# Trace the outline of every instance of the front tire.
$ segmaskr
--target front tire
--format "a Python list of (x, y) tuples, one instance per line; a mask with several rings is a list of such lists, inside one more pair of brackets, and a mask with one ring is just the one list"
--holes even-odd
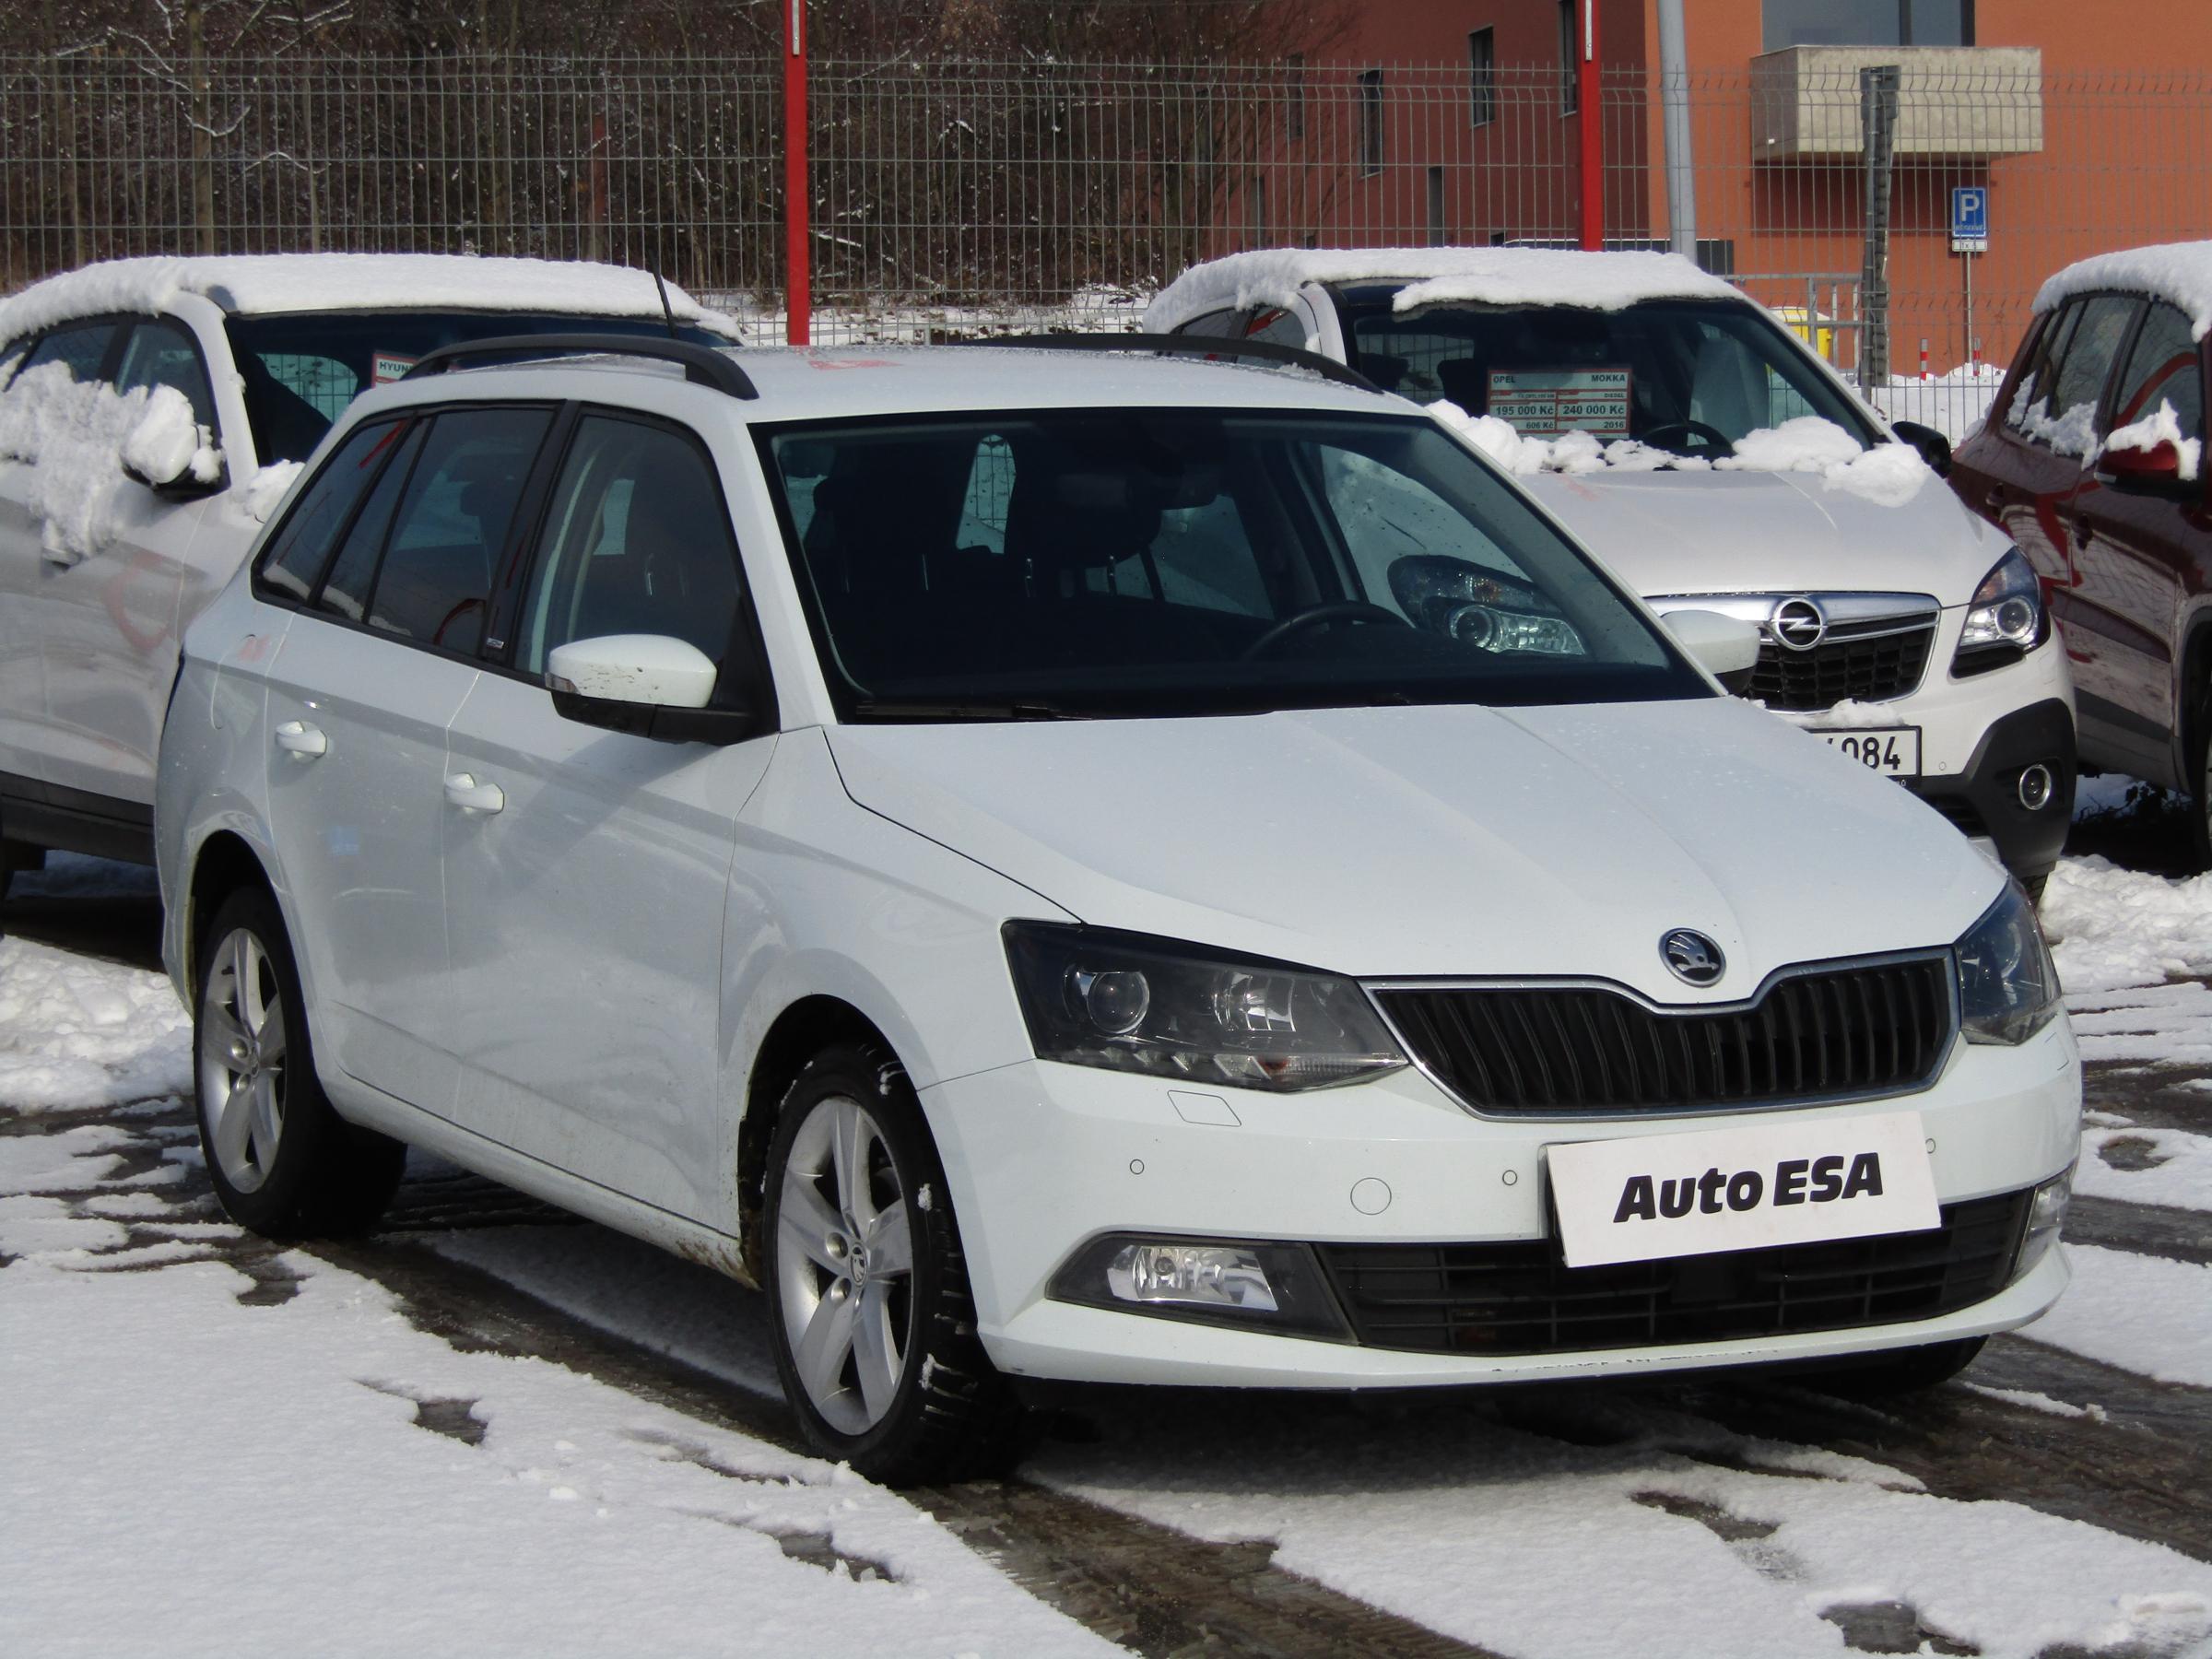
[(856, 1042), (829, 1049), (808, 1063), (783, 1100), (765, 1170), (764, 1257), (777, 1368), (786, 1396), (810, 1444), (874, 1480), (900, 1486), (969, 1478), (1000, 1470), (1012, 1454), (1020, 1409), (982, 1348), (943, 1171), (911, 1085), (888, 1049)]
[(195, 977), (194, 1041), (197, 1115), (205, 1161), (223, 1209), (234, 1221), (258, 1234), (280, 1238), (354, 1233), (371, 1225), (386, 1208), (401, 1177), (406, 1147), (383, 1135), (348, 1124), (333, 1110), (316, 1077), (303, 995), (281, 915), (267, 891), (248, 888), (228, 897), (204, 932)]

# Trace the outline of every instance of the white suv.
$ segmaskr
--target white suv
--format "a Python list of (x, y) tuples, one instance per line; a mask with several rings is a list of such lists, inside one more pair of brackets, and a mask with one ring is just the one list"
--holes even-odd
[(1967, 511), (1938, 481), (1950, 452), (1941, 433), (1903, 421), (1888, 427), (1814, 352), (1741, 291), (1675, 254), (1511, 248), (1376, 249), (1239, 253), (1189, 269), (1157, 298), (1144, 325), (1160, 332), (1279, 342), (1320, 352), (1430, 406), (1525, 483), (1550, 512), (1660, 610), (1714, 608), (1759, 625), (1766, 641), (1747, 694), (1912, 791), (1995, 853), (2037, 894), (2064, 845), (2077, 765), (2072, 683), (2032, 568), (2005, 535)]
[(362, 388), (397, 379), (431, 349), (488, 335), (552, 334), (586, 324), (602, 331), (677, 331), (703, 344), (730, 339), (735, 326), (669, 289), (666, 304), (650, 274), (603, 265), (428, 255), (288, 254), (193, 259), (147, 258), (99, 264), (41, 281), (0, 304), (0, 883), (55, 848), (149, 863), (155, 753), (184, 628), (237, 570), (261, 524), (330, 426)]
[[(1036, 350), (713, 353), (642, 341), (605, 359), (418, 375), (358, 402), (245, 570), (193, 628), (162, 751), (157, 811), (170, 970), (194, 1013), (206, 1167), (233, 1218), (272, 1234), (367, 1224), (393, 1191), (404, 1140), (764, 1287), (789, 1399), (817, 1445), (887, 1479), (946, 1475), (1003, 1449), (1017, 1378), (1336, 1388), (1477, 1382), (1783, 1360), (1860, 1363), (1869, 1382), (1927, 1382), (2048, 1307), (2067, 1279), (2054, 1240), (2078, 1140), (2079, 1066), (2040, 933), (2018, 887), (1901, 792), (1732, 698), (1512, 486), (1409, 404), (1300, 375)], [(1752, 629), (1700, 614), (1671, 624), (1717, 667), (1748, 666)]]

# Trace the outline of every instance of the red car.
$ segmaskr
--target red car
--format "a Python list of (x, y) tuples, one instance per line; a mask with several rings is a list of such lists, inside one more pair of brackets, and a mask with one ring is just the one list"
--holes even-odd
[(2006, 530), (2038, 571), (2073, 666), (2081, 760), (2189, 792), (2197, 803), (2192, 818), (2200, 857), (2212, 864), (2212, 791), (2206, 776), (2212, 741), (2212, 516), (2204, 451), (2207, 334), (2212, 332), (2212, 241), (2143, 248), (2094, 257), (2061, 270), (2037, 294), (2034, 319), (1982, 429), (1957, 450), (1948, 481), (1966, 504)]

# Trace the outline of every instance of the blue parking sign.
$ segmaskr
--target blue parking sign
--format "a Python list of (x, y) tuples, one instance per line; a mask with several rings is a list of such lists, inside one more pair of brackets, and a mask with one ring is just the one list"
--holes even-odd
[(1986, 186), (1956, 186), (1951, 191), (1950, 237), (1953, 253), (1986, 253), (1988, 234), (1988, 192)]

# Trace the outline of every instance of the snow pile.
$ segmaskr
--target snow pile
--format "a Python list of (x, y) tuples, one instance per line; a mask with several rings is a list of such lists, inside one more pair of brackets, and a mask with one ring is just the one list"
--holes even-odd
[(2171, 977), (2212, 975), (2212, 874), (2171, 879), (2121, 868), (2101, 856), (2063, 859), (2052, 873), (2040, 912), (2067, 991), (2080, 993), (2159, 985)]
[(121, 453), (122, 463), (140, 477), (162, 484), (189, 477), (199, 484), (212, 484), (221, 477), (223, 459), (211, 441), (212, 434), (197, 422), (188, 398), (177, 389), (164, 385), (150, 390), (143, 417), (125, 438)]
[(124, 490), (143, 490), (123, 472), (125, 458), (173, 461), (181, 453), (193, 474), (209, 479), (220, 475), (221, 457), (197, 425), (182, 394), (166, 387), (151, 397), (145, 388), (123, 394), (101, 382), (77, 382), (65, 364), (54, 361), (19, 374), (0, 394), (0, 457), (29, 463), (27, 508), (41, 525), (41, 544), (51, 558), (72, 564), (107, 546), (123, 530)]
[(1935, 476), (1914, 449), (1901, 443), (1882, 443), (1867, 448), (1842, 428), (1814, 415), (1794, 418), (1777, 428), (1754, 429), (1736, 441), (1734, 455), (1714, 459), (1682, 455), (1632, 440), (1602, 441), (1587, 431), (1572, 430), (1549, 439), (1522, 433), (1502, 418), (1490, 415), (1473, 416), (1447, 399), (1427, 405), (1428, 410), (1503, 470), (1523, 477), (1548, 471), (1576, 476), (1604, 471), (1645, 472), (1666, 468), (1684, 472), (1715, 470), (1818, 474), (1828, 486), (1849, 490), (1883, 506), (1902, 506)]
[(1956, 446), (1980, 429), (2004, 380), (2007, 366), (1998, 363), (1968, 363), (1925, 379), (1911, 375), (1892, 375), (1886, 384), (1866, 388), (1867, 398), (1888, 420), (1913, 420), (1941, 432)]
[(2033, 310), (2039, 313), (2052, 310), (2074, 295), (2102, 290), (2116, 290), (2151, 294), (2171, 301), (2191, 316), (2194, 338), (2202, 341), (2212, 329), (2212, 241), (2152, 245), (2094, 256), (2065, 267), (2045, 281), (2034, 298)]
[(2194, 481), (2198, 476), (2203, 445), (2201, 440), (2184, 436), (2171, 403), (2161, 397), (2159, 408), (2152, 414), (2112, 432), (2103, 442), (2100, 453), (2113, 451), (2149, 452), (2161, 443), (2172, 444), (2179, 461), (2178, 477), (2183, 481)]
[(2114, 1125), (2086, 1126), (2075, 1180), (2076, 1193), (2176, 1208), (2212, 1210), (2212, 1137), (2174, 1129), (2139, 1127), (2113, 1119)]
[(2030, 439), (2042, 442), (2058, 454), (2073, 457), (2088, 457), (2095, 448), (2095, 405), (2089, 402), (2071, 406), (2063, 415), (2052, 416), (2047, 399), (2040, 399), (2025, 406), (2018, 426)]
[(230, 500), (238, 517), (251, 526), (266, 523), (303, 468), (303, 463), (285, 460), (263, 466), (242, 487), (233, 489)]
[(2034, 1339), (2160, 1381), (2212, 1389), (2212, 1323), (2206, 1316), (2212, 1304), (2212, 1266), (2071, 1242), (2065, 1249), (2074, 1277), (2069, 1290), (2028, 1333)]
[(1740, 290), (1677, 254), (1645, 252), (1590, 252), (1525, 248), (1385, 248), (1263, 250), (1235, 254), (1191, 267), (1162, 291), (1146, 313), (1145, 329), (1160, 332), (1193, 315), (1219, 309), (1290, 304), (1305, 283), (1403, 282), (1392, 308), (1401, 312), (1446, 302), (1618, 310), (1649, 300), (1722, 297), (1749, 302)]
[(82, 958), (14, 936), (0, 940), (0, 1100), (19, 1112), (83, 1109), (187, 1091), (192, 1088), (190, 1020), (166, 976)]
[[(650, 273), (605, 264), (437, 254), (288, 253), (195, 258), (146, 257), (99, 263), (47, 278), (0, 303), (0, 343), (66, 320), (108, 313), (155, 314), (183, 294), (198, 295), (233, 312), (265, 313), (330, 311), (429, 310), (524, 312), (629, 318), (661, 317), (660, 296)], [(672, 283), (666, 292), (675, 317), (739, 337), (735, 322), (702, 307)]]

